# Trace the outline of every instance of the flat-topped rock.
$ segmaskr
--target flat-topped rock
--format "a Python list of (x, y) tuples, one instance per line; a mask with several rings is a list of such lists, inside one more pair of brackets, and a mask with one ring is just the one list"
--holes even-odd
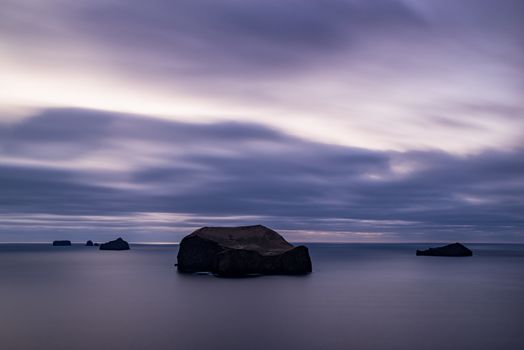
[(89, 240), (88, 240), (85, 245), (88, 246), (94, 246), (94, 245), (93, 241)]
[(307, 246), (294, 246), (285, 240), (280, 234), (262, 225), (255, 226), (229, 227), (206, 227), (196, 230), (181, 241), (178, 256), (178, 271), (183, 272), (210, 272), (218, 275), (229, 276), (238, 276), (254, 274), (304, 274), (313, 271)]
[(129, 250), (130, 248), (128, 242), (127, 242), (120, 237), (115, 240), (114, 240), (101, 244), (99, 248), (101, 250)]
[(417, 256), (442, 256), (457, 257), (472, 256), (473, 252), (470, 249), (459, 243), (454, 243), (442, 247), (430, 248), (426, 250), (417, 250), (416, 253)]
[(54, 246), (70, 246), (72, 245), (70, 240), (56, 240), (51, 244)]

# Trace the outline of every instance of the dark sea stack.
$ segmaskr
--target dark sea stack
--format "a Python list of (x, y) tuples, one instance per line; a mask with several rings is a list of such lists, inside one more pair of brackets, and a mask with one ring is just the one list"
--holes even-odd
[(55, 240), (52, 245), (55, 246), (71, 246), (71, 241), (69, 240)]
[(117, 251), (124, 250), (129, 250), (130, 248), (128, 242), (119, 237), (118, 239), (101, 244), (99, 248), (101, 250), (119, 250)]
[(86, 242), (86, 246), (94, 246), (93, 241), (89, 240)]
[(430, 248), (426, 250), (417, 250), (416, 253), (417, 256), (436, 256), (457, 257), (461, 257), (472, 256), (473, 252), (469, 249), (463, 245), (459, 243), (454, 243), (445, 246), (434, 248)]
[(307, 246), (301, 246), (295, 247), (284, 239), (280, 234), (262, 225), (255, 226), (229, 227), (206, 227), (196, 230), (181, 241), (178, 256), (178, 271), (187, 273), (204, 272), (210, 272), (222, 276), (239, 276), (257, 274), (276, 275), (274, 274), (293, 275), (310, 273), (313, 269)]

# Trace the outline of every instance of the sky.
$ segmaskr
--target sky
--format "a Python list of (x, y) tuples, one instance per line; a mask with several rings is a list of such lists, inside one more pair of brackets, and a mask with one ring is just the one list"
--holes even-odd
[(265, 224), (294, 242), (524, 242), (524, 2), (520, 0), (109, 0), (0, 0), (0, 242), (44, 242), (55, 239), (104, 241), (120, 236), (134, 242), (176, 242), (200, 226)]

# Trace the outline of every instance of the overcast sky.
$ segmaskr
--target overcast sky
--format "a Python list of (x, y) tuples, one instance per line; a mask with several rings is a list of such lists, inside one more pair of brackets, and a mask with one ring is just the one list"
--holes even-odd
[(0, 0), (0, 241), (47, 241), (57, 238), (107, 240), (119, 234), (131, 241), (175, 242), (198, 227), (208, 225), (266, 224), (294, 241), (524, 242), (524, 1), (518, 0), (135, 0)]

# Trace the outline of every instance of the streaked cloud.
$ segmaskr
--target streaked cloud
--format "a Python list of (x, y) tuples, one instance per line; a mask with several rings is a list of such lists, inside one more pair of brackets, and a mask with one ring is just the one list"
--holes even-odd
[(0, 11), (1, 67), (0, 103), (18, 111), (30, 108), (75, 107), (132, 113), (186, 122), (215, 122), (232, 121), (263, 124), (290, 134), (320, 142), (380, 150), (438, 149), (457, 154), (470, 154), (490, 149), (518, 148), (523, 128), (523, 95), (522, 2), (517, 0), (442, 1), (416, 0), (364, 0), (294, 1), (225, 0), (215, 1), (128, 1), (4, 0)]
[[(74, 109), (50, 109), (19, 123), (0, 126), (0, 189), (3, 199), (0, 208), (3, 232), (13, 232), (7, 239), (15, 240), (17, 233), (24, 232), (25, 237), (48, 237), (59, 232), (76, 237), (112, 235), (123, 231), (137, 241), (175, 241), (194, 228), (205, 225), (263, 223), (288, 233), (295, 240), (357, 241), (367, 240), (416, 241), (459, 239), (477, 241), (520, 241), (524, 225), (524, 180), (523, 149), (483, 152), (476, 155), (462, 156), (436, 151), (385, 152), (314, 142), (288, 135), (262, 125), (239, 123), (219, 123), (201, 124), (166, 121), (129, 115)], [(125, 168), (89, 166), (98, 162), (105, 164), (125, 164)]]
[(267, 223), (295, 240), (353, 241), (426, 241), (430, 240), (523, 241), (524, 77), (524, 2), (517, 0), (313, 0), (309, 1), (243, 0), (125, 0), (1, 0), (0, 13), (0, 240), (37, 240), (59, 233), (97, 239), (123, 231), (136, 241), (175, 241), (192, 229), (201, 225)]

